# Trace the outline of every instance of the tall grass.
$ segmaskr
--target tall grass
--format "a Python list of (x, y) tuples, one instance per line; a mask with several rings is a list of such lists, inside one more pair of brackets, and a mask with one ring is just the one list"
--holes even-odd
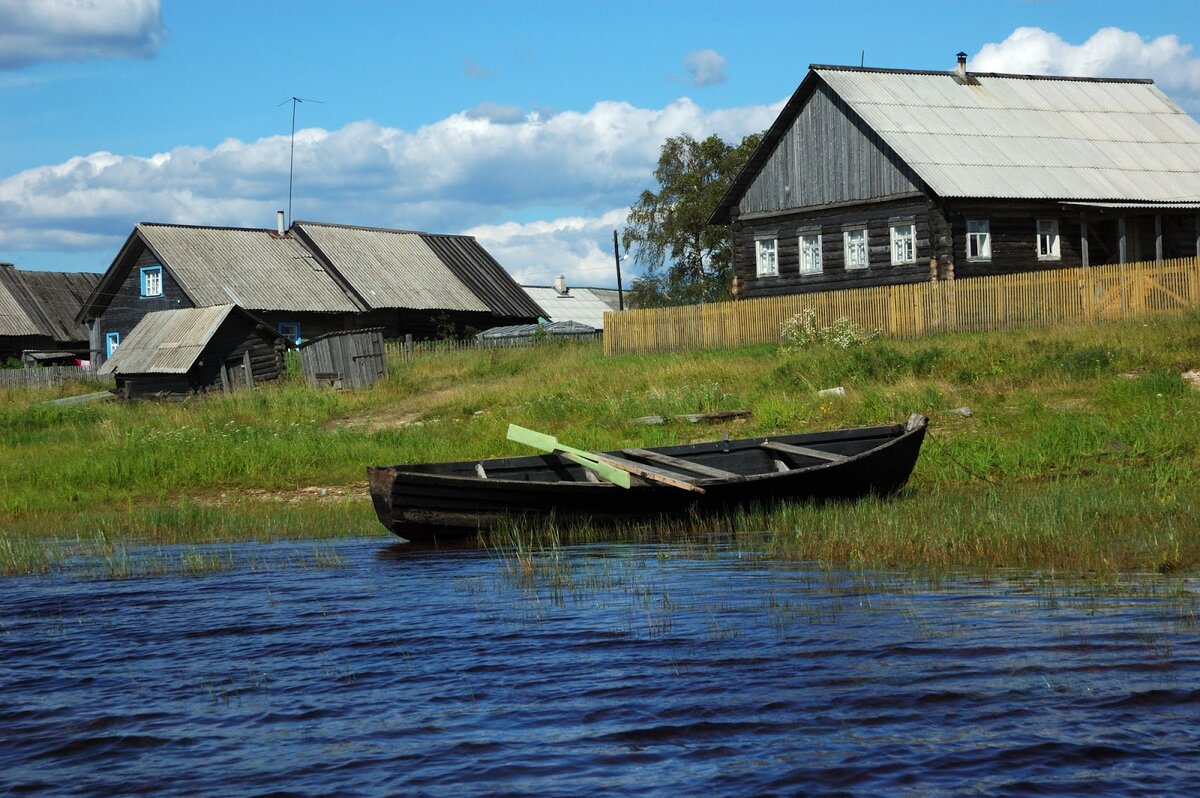
[[(234, 539), (294, 535), (358, 534), (374, 529), (364, 488), (367, 465), (498, 456), (525, 452), (504, 438), (508, 422), (545, 430), (581, 447), (651, 446), (730, 435), (734, 437), (902, 421), (912, 411), (931, 416), (931, 437), (912, 477), (910, 497), (884, 506), (793, 508), (761, 522), (784, 531), (834, 525), (845, 544), (815, 549), (812, 536), (795, 536), (797, 555), (902, 562), (936, 560), (939, 552), (956, 551), (956, 562), (971, 559), (971, 545), (988, 548), (1005, 563), (1058, 563), (1078, 544), (1094, 554), (1102, 543), (1078, 539), (1058, 552), (1048, 541), (1082, 534), (1087, 506), (1104, 519), (1127, 513), (1147, 524), (1168, 524), (1180, 540), (1177, 568), (1200, 565), (1180, 515), (1195, 504), (1200, 396), (1179, 375), (1200, 366), (1200, 313), (1125, 322), (1024, 331), (941, 335), (910, 341), (874, 340), (851, 350), (817, 346), (785, 352), (773, 346), (664, 355), (604, 356), (599, 344), (448, 352), (390, 363), (391, 377), (366, 391), (312, 391), (295, 374), (253, 392), (198, 397), (186, 402), (120, 402), (67, 406), (46, 405), (47, 390), (0, 390), (0, 558), (29, 560), (39, 541), (95, 531), (126, 540)], [(940, 529), (951, 530), (954, 506), (973, 508), (962, 524), (984, 517), (992, 540), (918, 534), (923, 519), (940, 514)], [(750, 408), (751, 418), (712, 426), (677, 423), (644, 427), (633, 418)], [(321, 490), (347, 498), (353, 522), (335, 525), (327, 516)], [(1066, 491), (1080, 510), (1062, 518), (1038, 508)], [(1118, 550), (1113, 567), (1156, 567), (1156, 555), (1140, 560)], [(982, 504), (1001, 492), (1027, 511)], [(865, 542), (872, 533), (895, 541), (890, 554)], [(819, 389), (845, 386), (845, 397), (821, 397)], [(1103, 567), (1090, 553), (1077, 560)], [(1035, 532), (1046, 545), (1027, 545)], [(969, 418), (950, 410), (970, 407)]]

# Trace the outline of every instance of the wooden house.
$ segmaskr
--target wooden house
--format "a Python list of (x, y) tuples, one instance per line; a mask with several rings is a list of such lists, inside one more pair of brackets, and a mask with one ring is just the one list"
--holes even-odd
[(236, 305), (255, 314), (295, 343), (331, 332), (379, 326), (387, 337), (427, 338), (508, 323), (535, 321), (542, 312), (474, 238), (298, 221), (285, 231), (281, 218), (276, 230), (172, 225), (141, 223), (134, 229), (77, 317), (90, 327), (92, 348), (101, 361), (117, 348), (146, 314), (161, 310)]
[(232, 304), (208, 307), (153, 311), (146, 314), (98, 369), (101, 375), (110, 374), (115, 377), (118, 392), (127, 397), (193, 394), (209, 390), (230, 391), (252, 387), (259, 382), (277, 379), (283, 373), (283, 353), (291, 343), (268, 323)]
[(916, 71), (813, 65), (709, 220), (731, 226), (736, 296), (752, 297), (1032, 270), (1200, 255), (1200, 125), (1147, 80), (1055, 77), (969, 72), (962, 53), (955, 71)]
[(617, 289), (611, 289), (568, 286), (565, 275), (558, 275), (553, 286), (522, 285), (522, 289), (543, 309), (547, 318), (554, 322), (572, 321), (599, 330), (603, 330), (605, 313), (619, 310), (621, 302)]
[(13, 265), (0, 263), (0, 362), (12, 359), (22, 359), (28, 362), (61, 362), (70, 357), (88, 358), (89, 348), (88, 329), (75, 318), (86, 299), (99, 282), (100, 274), (18, 270)]

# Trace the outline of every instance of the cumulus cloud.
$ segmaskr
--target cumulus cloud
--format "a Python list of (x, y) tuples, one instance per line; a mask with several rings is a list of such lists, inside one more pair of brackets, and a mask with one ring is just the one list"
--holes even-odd
[(1127, 77), (1150, 77), (1164, 90), (1189, 105), (1196, 105), (1200, 97), (1200, 59), (1193, 57), (1193, 46), (1182, 42), (1173, 34), (1146, 40), (1137, 33), (1113, 27), (1102, 28), (1080, 45), (1067, 43), (1057, 34), (1034, 27), (1020, 27), (1002, 42), (985, 44), (970, 62), (972, 71), (989, 71), (1080, 76)]
[[(624, 224), (629, 209), (622, 206), (594, 216), (569, 216), (555, 219), (525, 223), (510, 222), (469, 228), (466, 233), (475, 237), (500, 263), (505, 264), (518, 282), (527, 285), (552, 285), (556, 275), (566, 275), (568, 285), (584, 287), (616, 287), (615, 263), (612, 248), (612, 231)], [(624, 284), (628, 289), (632, 274), (622, 274)]]
[[(461, 112), (410, 132), (362, 120), (333, 131), (310, 127), (295, 132), (295, 218), (453, 233), (471, 229), (503, 250), (499, 260), (513, 272), (541, 281), (566, 272), (579, 284), (596, 282), (588, 273), (602, 274), (611, 262), (611, 229), (624, 221), (625, 209), (651, 181), (661, 144), (666, 138), (686, 131), (699, 139), (714, 133), (732, 141), (769, 126), (782, 104), (706, 111), (686, 97), (654, 110), (620, 102), (602, 102), (585, 111), (532, 114), (504, 123), (477, 112)], [(94, 250), (98, 268), (107, 264), (138, 221), (273, 227), (275, 210), (286, 207), (289, 139), (282, 134), (247, 142), (231, 139), (211, 148), (186, 146), (149, 156), (98, 152), (0, 178), (0, 251), (13, 260), (13, 250)], [(554, 220), (513, 226), (504, 221), (541, 215)]]
[(496, 123), (503, 124), (518, 122), (525, 118), (525, 114), (520, 107), (490, 102), (484, 102), (464, 112), (468, 118), (477, 119), (486, 119)]
[(690, 53), (684, 58), (684, 68), (693, 86), (701, 87), (725, 82), (727, 78), (725, 71), (727, 62), (725, 57), (710, 48)]
[(12, 69), (47, 61), (79, 61), (102, 58), (150, 57), (155, 54), (165, 34), (159, 0), (15, 0), (0, 0), (0, 69)]

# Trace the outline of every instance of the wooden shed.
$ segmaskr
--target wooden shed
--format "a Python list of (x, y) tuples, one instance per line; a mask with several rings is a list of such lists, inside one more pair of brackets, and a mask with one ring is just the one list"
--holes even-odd
[(370, 387), (379, 379), (389, 376), (384, 346), (384, 328), (372, 328), (358, 330), (331, 332), (308, 341), (300, 346), (299, 353), (306, 380), (311, 387), (360, 388)]
[(159, 311), (147, 313), (98, 370), (100, 375), (110, 374), (115, 377), (118, 391), (128, 398), (138, 396), (184, 395), (210, 390), (230, 391), (252, 387), (259, 382), (276, 379), (283, 373), (283, 352), (290, 346), (287, 340), (267, 323), (234, 304), (210, 307)]

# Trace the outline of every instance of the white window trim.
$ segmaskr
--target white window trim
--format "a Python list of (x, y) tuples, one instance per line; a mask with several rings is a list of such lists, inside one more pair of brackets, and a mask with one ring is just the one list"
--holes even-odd
[[(967, 232), (966, 247), (967, 260), (975, 262), (991, 261), (991, 252), (990, 243), (991, 239), (990, 230), (990, 220), (986, 219), (968, 219), (966, 225)], [(983, 245), (979, 255), (972, 256), (970, 253), (970, 242), (972, 236), (982, 236)], [(984, 225), (986, 229), (982, 232), (978, 231), (973, 232), (969, 229), (972, 223)]]
[[(891, 262), (892, 266), (917, 263), (916, 224), (912, 221), (893, 224), (890, 226), (891, 246)], [(898, 254), (897, 243), (903, 238), (909, 238), (911, 245), (911, 256), (903, 260)], [(907, 236), (902, 237), (896, 232), (903, 227), (909, 228), (910, 232)]]
[[(778, 243), (775, 237), (759, 238), (755, 240), (755, 249), (756, 277), (775, 277), (779, 275), (778, 252)], [(764, 269), (765, 255), (767, 251), (764, 245), (770, 243), (770, 269)]]
[[(803, 232), (798, 235), (799, 255), (799, 270), (801, 274), (816, 274), (823, 272), (823, 245), (822, 234), (819, 232)], [(816, 238), (816, 263), (815, 268), (806, 268), (805, 249), (805, 238)]]
[[(1036, 223), (1036, 249), (1039, 261), (1048, 261), (1061, 260), (1061, 248), (1060, 244), (1061, 240), (1059, 223), (1057, 219), (1038, 219)], [(1042, 239), (1043, 235), (1042, 228), (1043, 224), (1052, 225), (1053, 232), (1053, 236), (1050, 243), (1050, 251), (1044, 254), (1042, 251)]]
[[(163, 269), (161, 265), (153, 265), (140, 268), (140, 296), (147, 298), (158, 298), (163, 296)], [(151, 290), (150, 279), (152, 274), (156, 279), (156, 291)]]
[[(868, 268), (870, 264), (869, 237), (866, 227), (855, 227), (843, 229), (843, 242), (844, 268), (848, 270), (863, 270)], [(852, 265), (850, 254), (850, 237), (852, 233), (863, 233), (863, 263), (860, 265)]]

